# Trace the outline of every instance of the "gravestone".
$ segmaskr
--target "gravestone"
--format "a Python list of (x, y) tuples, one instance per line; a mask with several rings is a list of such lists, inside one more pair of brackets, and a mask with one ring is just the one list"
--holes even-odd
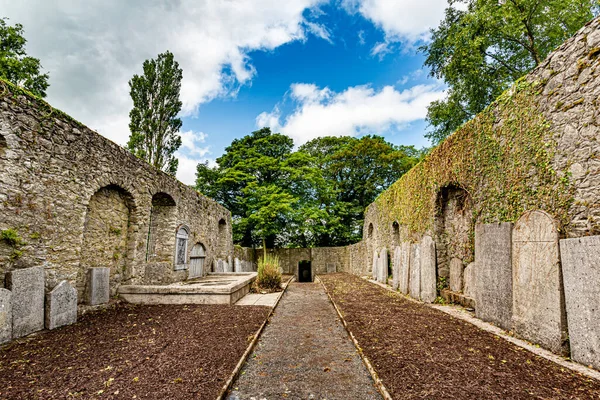
[(565, 349), (563, 345), (566, 338), (566, 320), (563, 313), (564, 307), (561, 291), (561, 284), (558, 233), (556, 225), (552, 217), (543, 211), (532, 211), (524, 214), (514, 225), (512, 241), (512, 268), (513, 304), (512, 319), (514, 332), (519, 336), (542, 346), (556, 353), (564, 353)]
[(452, 258), (449, 265), (450, 273), (450, 280), (449, 284), (450, 290), (455, 292), (459, 292), (463, 290), (463, 261), (457, 258)]
[(417, 243), (411, 245), (410, 265), (409, 270), (410, 274), (409, 283), (409, 295), (415, 299), (420, 300), (420, 279), (421, 275), (420, 268), (420, 245)]
[(399, 289), (401, 293), (405, 294), (409, 293), (410, 264), (411, 246), (411, 242), (403, 242), (400, 247), (401, 248), (400, 263), (400, 268)]
[(475, 263), (471, 261), (471, 263), (467, 265), (463, 272), (464, 282), (463, 292), (465, 296), (474, 299), (475, 297), (475, 284), (476, 276), (475, 278), (476, 267)]
[(475, 281), (476, 316), (481, 319), (492, 323), (506, 330), (510, 330), (512, 326), (512, 309), (513, 305), (512, 284), (512, 262), (511, 258), (512, 244), (512, 223), (494, 223), (492, 224), (478, 224), (475, 228), (475, 260), (476, 264)]
[(568, 325), (569, 339), (572, 359), (585, 365), (591, 365), (595, 368), (600, 370), (600, 303), (600, 236), (576, 238), (560, 240), (560, 248)]
[(436, 300), (437, 295), (436, 262), (436, 255), (435, 242), (431, 237), (426, 235), (422, 239), (420, 247), (420, 297), (423, 302), (432, 303)]
[(235, 259), (234, 257), (234, 272), (243, 272), (243, 268), (242, 268), (240, 260), (236, 257)]
[(373, 280), (377, 280), (378, 274), (378, 260), (379, 256), (377, 250), (374, 250), (373, 254), (372, 267), (372, 278)]
[(331, 273), (336, 273), (337, 271), (337, 265), (334, 263), (328, 263), (326, 266), (326, 271), (328, 274)]
[(63, 326), (72, 324), (77, 321), (77, 290), (70, 285), (68, 281), (64, 280), (59, 283), (54, 289), (46, 294), (45, 317), (45, 325), (47, 329), (54, 329)]
[(6, 289), (0, 288), (0, 344), (6, 343), (12, 339), (12, 293)]
[(18, 338), (43, 329), (44, 327), (44, 270), (40, 267), (35, 267), (10, 271), (6, 275), (7, 288), (12, 292), (12, 338)]
[(396, 246), (394, 249), (393, 255), (392, 276), (393, 274), (392, 284), (392, 288), (395, 292), (399, 287), (400, 273), (400, 266), (402, 255), (402, 250), (400, 246)]
[(378, 262), (379, 267), (378, 272), (378, 282), (386, 284), (387, 283), (388, 273), (388, 253), (387, 248), (384, 247), (381, 251), (379, 255)]
[(87, 274), (86, 299), (88, 305), (98, 305), (108, 303), (110, 298), (110, 286), (109, 282), (110, 274), (110, 268), (100, 267), (88, 269)]

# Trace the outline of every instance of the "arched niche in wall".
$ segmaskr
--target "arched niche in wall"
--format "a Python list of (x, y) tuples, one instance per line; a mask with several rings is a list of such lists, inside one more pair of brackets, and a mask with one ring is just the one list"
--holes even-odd
[(400, 226), (398, 222), (396, 221), (395, 220), (392, 224), (392, 235), (393, 243), (394, 245), (398, 245), (400, 242)]
[(110, 267), (111, 294), (115, 294), (116, 286), (127, 272), (132, 260), (134, 248), (133, 229), (135, 222), (133, 218), (135, 206), (132, 195), (120, 186), (112, 184), (101, 188), (92, 195), (89, 201), (84, 224), (83, 241), (80, 260), (81, 274), (78, 287), (84, 288), (84, 279), (87, 269), (95, 267)]
[(163, 192), (159, 192), (153, 195), (152, 199), (149, 224), (146, 257), (146, 261), (170, 261), (174, 247), (173, 232), (176, 228), (177, 209), (175, 201), (169, 194)]
[(374, 231), (373, 224), (371, 223), (369, 223), (367, 234), (367, 238), (372, 238), (373, 236), (373, 229)]
[(220, 259), (226, 257), (226, 252), (228, 240), (228, 233), (226, 220), (223, 218), (221, 218), (218, 223), (218, 243), (217, 254)]
[(188, 246), (190, 234), (189, 228), (185, 225), (182, 225), (177, 228), (176, 235), (175, 257), (174, 262), (174, 270), (180, 270), (188, 268)]
[(463, 266), (472, 261), (473, 255), (473, 249), (471, 244), (473, 225), (472, 204), (470, 196), (468, 192), (462, 188), (456, 185), (449, 185), (442, 188), (438, 193), (436, 206), (435, 229), (436, 254), (437, 258), (437, 276), (443, 278), (448, 278), (450, 275), (450, 262), (455, 259), (455, 263), (462, 262)]

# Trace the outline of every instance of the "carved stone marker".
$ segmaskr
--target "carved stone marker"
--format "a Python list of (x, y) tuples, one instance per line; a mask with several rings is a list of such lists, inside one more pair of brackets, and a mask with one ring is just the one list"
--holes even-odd
[(471, 262), (464, 270), (463, 274), (464, 280), (464, 285), (463, 292), (465, 296), (474, 299), (475, 297), (475, 285), (476, 279), (475, 274), (476, 270), (476, 266), (474, 262)]
[(18, 338), (43, 329), (44, 327), (44, 296), (45, 292), (44, 281), (44, 270), (40, 267), (34, 267), (32, 268), (20, 269), (11, 271), (6, 274), (7, 287), (12, 293), (12, 338)]
[(336, 273), (337, 271), (337, 265), (334, 263), (328, 263), (326, 266), (326, 272), (329, 273)]
[(401, 245), (400, 271), (399, 285), (399, 289), (401, 293), (406, 294), (410, 293), (409, 292), (410, 264), (411, 248), (411, 242), (403, 242)]
[(410, 266), (409, 295), (415, 299), (420, 300), (420, 279), (421, 275), (420, 268), (420, 244), (412, 244), (411, 247)]
[(387, 248), (384, 247), (381, 251), (379, 255), (379, 261), (378, 266), (379, 264), (378, 277), (378, 282), (382, 283), (387, 284), (388, 272), (388, 253)]
[(586, 365), (590, 365), (600, 370), (600, 236), (586, 237), (560, 240), (560, 248), (568, 324), (569, 339), (572, 359)]
[(552, 217), (543, 211), (532, 211), (526, 213), (515, 223), (513, 231), (512, 259), (513, 273), (513, 330), (517, 335), (540, 345), (556, 353), (563, 353), (566, 349), (562, 346), (566, 338), (566, 322), (563, 311), (564, 306), (561, 294), (561, 285), (558, 234), (556, 225)]
[(373, 280), (377, 280), (378, 272), (378, 261), (379, 255), (376, 249), (373, 253), (372, 266), (372, 278)]
[(68, 281), (64, 280), (59, 283), (54, 289), (46, 294), (45, 317), (45, 325), (47, 329), (54, 329), (63, 326), (72, 324), (77, 321), (77, 290), (70, 285)]
[(436, 274), (436, 255), (435, 242), (431, 237), (426, 235), (422, 239), (420, 249), (421, 254), (420, 267), (420, 287), (420, 294), (421, 300), (427, 303), (433, 303), (437, 297)]
[(98, 267), (100, 268), (90, 268), (87, 272), (87, 278), (86, 297), (88, 305), (98, 305), (108, 303), (110, 298), (110, 286), (109, 282), (110, 274), (110, 268)]
[(509, 331), (512, 325), (512, 309), (513, 305), (512, 286), (512, 263), (511, 259), (512, 239), (512, 223), (494, 223), (492, 224), (478, 224), (475, 228), (475, 258), (476, 262), (475, 281), (476, 316), (485, 321), (491, 322)]
[(393, 251), (393, 258), (392, 273), (393, 277), (392, 282), (392, 288), (395, 292), (399, 287), (400, 273), (400, 266), (402, 254), (401, 253), (402, 250), (400, 246), (396, 246)]
[(0, 288), (0, 344), (8, 342), (12, 339), (12, 293), (8, 290)]
[(452, 258), (449, 265), (450, 273), (450, 280), (449, 284), (450, 290), (455, 292), (459, 292), (463, 290), (463, 261), (457, 258)]

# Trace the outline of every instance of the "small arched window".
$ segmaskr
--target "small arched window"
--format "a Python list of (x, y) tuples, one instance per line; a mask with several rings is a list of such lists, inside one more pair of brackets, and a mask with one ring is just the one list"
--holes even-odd
[(396, 221), (394, 221), (392, 225), (393, 231), (393, 239), (396, 244), (399, 243), (400, 239), (400, 230), (399, 223)]
[(187, 262), (187, 251), (189, 236), (189, 232), (186, 226), (182, 226), (177, 230), (176, 241), (176, 248), (175, 265), (175, 269), (185, 269)]
[(373, 225), (374, 224), (370, 223), (368, 229), (368, 238), (371, 238), (373, 235)]

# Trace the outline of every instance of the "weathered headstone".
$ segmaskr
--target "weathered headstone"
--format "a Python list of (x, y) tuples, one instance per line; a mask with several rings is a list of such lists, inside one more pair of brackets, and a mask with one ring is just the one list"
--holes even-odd
[(100, 267), (88, 269), (87, 274), (86, 299), (88, 305), (98, 305), (108, 303), (110, 298), (110, 268)]
[(512, 223), (494, 223), (492, 224), (478, 224), (475, 228), (475, 258), (476, 262), (475, 283), (476, 316), (485, 321), (491, 322), (509, 331), (512, 326), (512, 262), (511, 258), (512, 240)]
[(392, 273), (393, 277), (392, 282), (392, 288), (395, 292), (399, 287), (400, 273), (400, 266), (401, 262), (402, 254), (401, 255), (402, 250), (400, 246), (395, 246), (393, 253), (393, 258)]
[(378, 281), (378, 282), (386, 284), (387, 283), (388, 273), (388, 252), (387, 248), (384, 247), (380, 252), (378, 260), (379, 260)]
[(463, 261), (457, 258), (452, 258), (449, 265), (450, 273), (450, 280), (449, 284), (450, 290), (455, 292), (459, 292), (463, 290)]
[(420, 251), (421, 255), (420, 260), (420, 287), (421, 285), (420, 293), (420, 297), (423, 302), (432, 303), (436, 300), (437, 295), (436, 262), (436, 255), (435, 242), (430, 236), (426, 235), (422, 239), (420, 247)]
[(373, 280), (377, 280), (378, 274), (378, 268), (379, 262), (378, 264), (379, 255), (376, 249), (373, 253), (372, 266), (372, 278)]
[(475, 284), (476, 276), (475, 278), (476, 267), (475, 263), (471, 262), (464, 270), (463, 274), (464, 278), (464, 283), (463, 292), (465, 296), (474, 299), (475, 297)]
[(401, 293), (405, 294), (409, 293), (410, 264), (411, 252), (411, 242), (403, 242), (400, 247), (401, 248), (400, 263), (400, 267), (399, 289)]
[(8, 290), (0, 288), (0, 344), (8, 342), (12, 339), (12, 293)]
[(410, 265), (409, 269), (410, 273), (409, 284), (409, 295), (415, 299), (420, 300), (420, 279), (421, 275), (420, 268), (420, 245), (417, 243), (411, 245)]
[(569, 339), (572, 359), (586, 365), (590, 365), (600, 370), (600, 236), (577, 238), (560, 240), (560, 248), (568, 325)]
[(240, 261), (237, 257), (235, 258), (234, 259), (234, 272), (243, 272), (242, 266)]
[(54, 329), (63, 326), (72, 324), (77, 321), (77, 290), (70, 285), (68, 281), (64, 280), (59, 283), (54, 289), (46, 294), (45, 317), (45, 325), (47, 329)]
[(337, 265), (334, 263), (328, 263), (326, 266), (326, 272), (329, 273), (336, 273), (337, 271)]
[(7, 273), (6, 278), (7, 287), (12, 293), (12, 334), (13, 338), (18, 338), (43, 329), (44, 327), (44, 295), (45, 291), (44, 282), (44, 270), (40, 267), (29, 268), (14, 270)]
[(512, 321), (515, 334), (540, 345), (556, 353), (565, 353), (564, 345), (566, 337), (566, 320), (563, 313), (564, 305), (561, 293), (561, 284), (558, 233), (556, 225), (552, 217), (543, 211), (532, 211), (524, 214), (514, 225), (512, 241), (512, 256), (513, 310)]

